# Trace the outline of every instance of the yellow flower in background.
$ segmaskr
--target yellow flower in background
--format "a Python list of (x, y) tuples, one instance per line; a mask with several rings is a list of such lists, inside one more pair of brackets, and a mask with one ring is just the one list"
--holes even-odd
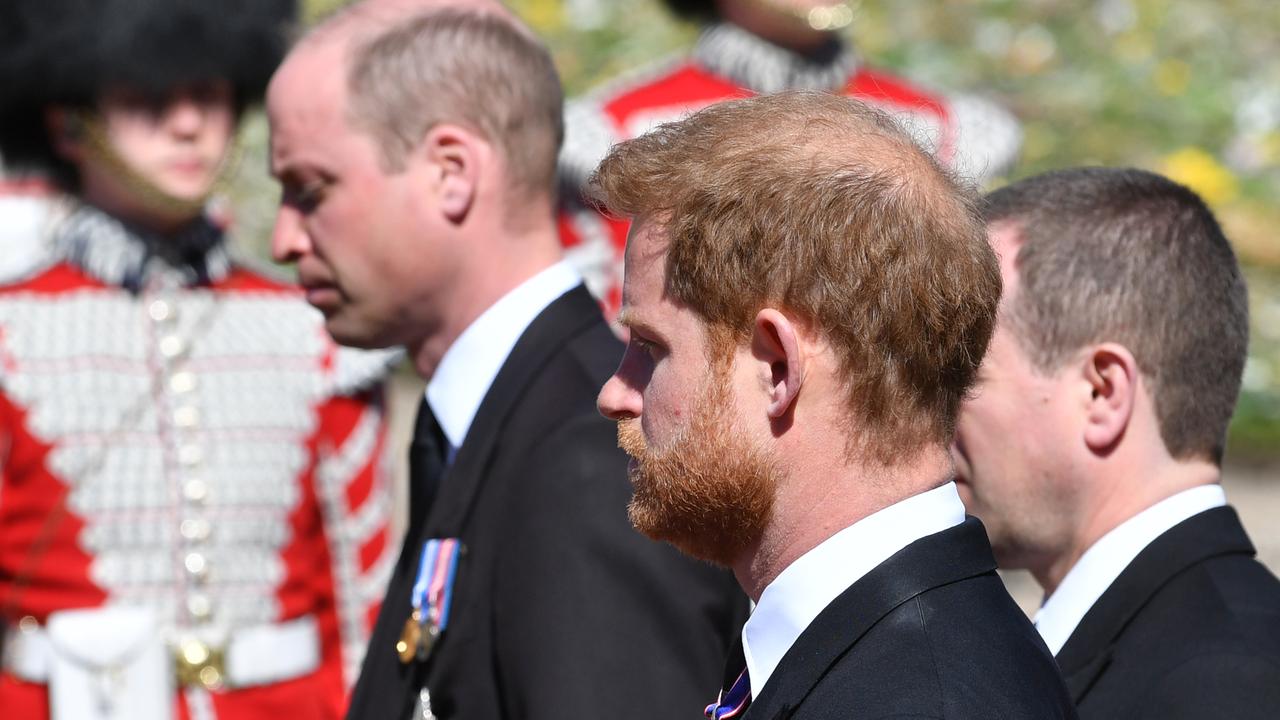
[(518, 0), (508, 3), (530, 26), (540, 33), (549, 33), (560, 29), (564, 24), (564, 8), (561, 0)]
[(1154, 55), (1153, 38), (1149, 35), (1136, 31), (1129, 31), (1117, 37), (1113, 44), (1113, 51), (1120, 58), (1130, 64), (1144, 63)]
[(1191, 66), (1182, 60), (1170, 59), (1160, 62), (1155, 71), (1154, 78), (1155, 85), (1159, 92), (1167, 96), (1180, 96), (1187, 91), (1191, 77)]
[(1209, 205), (1216, 206), (1226, 203), (1238, 196), (1239, 184), (1234, 174), (1211, 154), (1199, 147), (1185, 147), (1165, 156), (1162, 165), (1162, 172), (1168, 177), (1190, 188), (1201, 196)]
[(1262, 158), (1263, 162), (1269, 165), (1276, 165), (1280, 164), (1280, 130), (1270, 132), (1263, 136), (1261, 142)]

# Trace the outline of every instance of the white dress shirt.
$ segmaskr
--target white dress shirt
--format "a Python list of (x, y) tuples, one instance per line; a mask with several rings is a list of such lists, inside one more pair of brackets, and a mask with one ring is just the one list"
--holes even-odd
[(1176, 525), (1197, 514), (1226, 504), (1225, 493), (1220, 485), (1212, 484), (1188, 489), (1163, 500), (1125, 521), (1094, 543), (1068, 572), (1052, 595), (1047, 598), (1034, 618), (1035, 625), (1052, 654), (1058, 654), (1087, 612), (1140, 552), (1161, 535)]
[(425, 390), (426, 399), (447, 440), (446, 461), (451, 464), (464, 440), (479, 408), (494, 380), (517, 342), (531, 324), (549, 305), (582, 282), (581, 277), (568, 261), (562, 261), (537, 274), (506, 294), (472, 322), (447, 350)]
[(786, 568), (763, 591), (759, 601), (743, 629), (743, 646), (753, 698), (763, 688), (785, 654), (801, 634), (824, 609), (855, 582), (891, 556), (916, 540), (962, 523), (965, 517), (965, 510), (953, 482), (909, 498), (881, 510), (840, 531), (803, 555)]

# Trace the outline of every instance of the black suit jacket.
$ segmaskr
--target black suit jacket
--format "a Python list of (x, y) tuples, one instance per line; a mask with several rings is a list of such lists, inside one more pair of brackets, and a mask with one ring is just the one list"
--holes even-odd
[(977, 519), (970, 517), (963, 524), (913, 542), (854, 583), (816, 618), (792, 646), (745, 713), (746, 720), (837, 720), (885, 718), (917, 718), (1033, 720), (1076, 717), (1051, 655), (1023, 613), (1010, 598), (994, 571), (996, 567), (984, 528)]
[[(411, 496), (411, 523), (347, 715), (354, 720), (391, 720), (408, 717), (424, 682), (429, 687), (434, 714), (443, 720), (570, 720), (604, 716), (635, 719), (698, 718), (719, 683), (723, 659), (745, 620), (748, 604), (730, 573), (684, 558), (668, 546), (646, 540), (630, 526), (625, 509), (631, 494), (624, 455), (617, 447), (615, 425), (598, 414), (594, 398), (621, 358), (622, 347), (604, 322), (594, 299), (580, 286), (549, 305), (522, 335), (492, 384), (429, 510), (417, 491)], [(401, 664), (393, 648), (410, 611), (409, 596), (422, 543), (431, 537), (459, 537), (466, 546), (458, 570), (451, 622), (426, 663)]]
[(1183, 718), (1280, 719), (1280, 581), (1252, 557), (1255, 551), (1233, 508), (1223, 507), (1200, 513), (1171, 528), (1142, 551), (1089, 610), (1057, 656), (1082, 718)]

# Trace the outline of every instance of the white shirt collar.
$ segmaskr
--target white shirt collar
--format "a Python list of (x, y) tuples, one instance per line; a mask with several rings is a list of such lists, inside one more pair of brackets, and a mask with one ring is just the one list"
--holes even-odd
[(753, 698), (763, 688), (785, 654), (804, 630), (832, 601), (868, 572), (914, 541), (962, 523), (965, 517), (965, 510), (953, 482), (906, 499), (879, 511), (838, 532), (793, 562), (762, 592), (760, 600), (743, 629), (743, 646)]
[(581, 277), (568, 261), (561, 261), (530, 278), (506, 294), (472, 322), (447, 350), (426, 388), (426, 399), (437, 419), (449, 445), (446, 459), (451, 462), (462, 444), (478, 410), (491, 385), (516, 343), (536, 317), (554, 301), (581, 283)]
[(1225, 494), (1221, 485), (1213, 484), (1188, 489), (1163, 500), (1125, 521), (1094, 543), (1068, 572), (1052, 595), (1048, 597), (1034, 618), (1036, 626), (1051, 653), (1057, 655), (1088, 611), (1139, 553), (1162, 534), (1183, 521), (1202, 512), (1226, 504)]

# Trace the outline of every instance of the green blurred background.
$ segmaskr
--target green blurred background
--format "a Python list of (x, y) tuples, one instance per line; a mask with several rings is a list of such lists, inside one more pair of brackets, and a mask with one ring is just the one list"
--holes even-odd
[[(1022, 120), (1025, 137), (1021, 160), (1012, 178), (1065, 166), (1086, 164), (1133, 165), (1164, 173), (1200, 192), (1217, 212), (1246, 267), (1251, 293), (1252, 339), (1242, 398), (1233, 426), (1230, 454), (1234, 460), (1280, 457), (1280, 144), (1280, 3), (1276, 0), (861, 0), (848, 35), (866, 63), (896, 71), (926, 86), (985, 94), (1013, 111)], [(553, 51), (570, 96), (607, 78), (689, 47), (697, 29), (673, 20), (657, 0), (510, 0), (509, 4), (545, 37)], [(265, 174), (266, 123), (256, 114), (246, 122), (240, 163), (229, 187), (241, 243), (264, 256), (278, 190)], [(345, 3), (341, 0), (305, 0), (308, 22)]]

